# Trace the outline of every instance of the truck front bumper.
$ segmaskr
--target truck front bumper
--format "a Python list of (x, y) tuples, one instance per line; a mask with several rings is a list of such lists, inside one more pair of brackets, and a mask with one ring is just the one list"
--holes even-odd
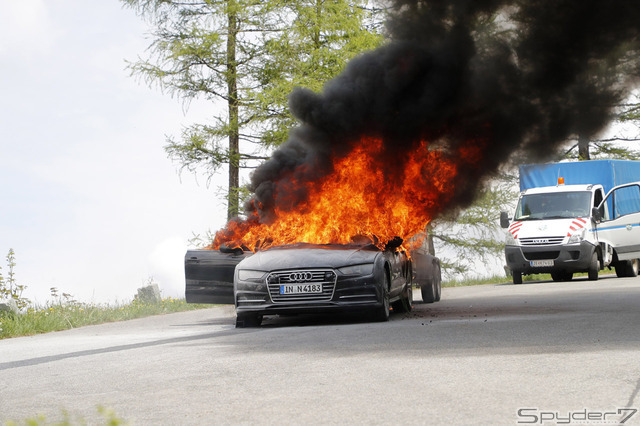
[[(557, 272), (587, 272), (596, 246), (586, 240), (578, 244), (554, 245), (532, 246), (505, 246), (505, 256), (507, 265), (511, 270), (525, 274)], [(553, 266), (534, 266), (534, 262), (544, 260), (553, 260)]]

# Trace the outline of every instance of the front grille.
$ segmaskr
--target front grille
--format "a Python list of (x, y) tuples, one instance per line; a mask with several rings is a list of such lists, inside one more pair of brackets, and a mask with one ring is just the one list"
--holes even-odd
[(520, 238), (520, 242), (522, 246), (530, 246), (553, 245), (558, 245), (563, 243), (564, 237), (560, 236), (561, 237), (556, 236), (554, 237), (546, 237), (524, 238)]
[[(267, 278), (268, 287), (271, 298), (274, 303), (297, 301), (303, 302), (308, 301), (327, 301), (332, 299), (334, 293), (337, 276), (333, 270), (329, 269), (319, 269), (315, 270), (295, 270), (272, 272)], [(322, 293), (284, 294), (280, 294), (280, 287), (284, 284), (322, 284)]]
[(523, 253), (526, 259), (529, 260), (541, 260), (556, 259), (559, 255), (560, 251), (542, 251), (540, 252), (533, 252)]

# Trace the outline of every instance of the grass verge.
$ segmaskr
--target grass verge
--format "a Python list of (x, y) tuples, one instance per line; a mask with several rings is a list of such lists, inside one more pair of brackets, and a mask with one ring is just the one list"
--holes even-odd
[(0, 339), (38, 334), (110, 322), (121, 321), (155, 315), (208, 308), (213, 305), (189, 304), (183, 299), (164, 298), (158, 303), (142, 303), (135, 298), (131, 303), (113, 306), (103, 305), (95, 305), (75, 302), (65, 303), (49, 304), (43, 307), (28, 307), (25, 313), (15, 314), (6, 312), (0, 313)]
[[(478, 285), (502, 283), (511, 283), (512, 279), (511, 276), (507, 277), (503, 275), (497, 275), (487, 278), (475, 278), (459, 280), (443, 281), (442, 283), (442, 287), (458, 287)], [(536, 281), (549, 281), (553, 279), (550, 274), (546, 273), (542, 274), (523, 275), (523, 281), (527, 282)], [(611, 269), (598, 271), (600, 276), (607, 275), (614, 273)], [(577, 278), (586, 277), (588, 273), (574, 273), (573, 278)]]
[(458, 287), (478, 285), (491, 284), (506, 282), (508, 282), (510, 279), (504, 276), (500, 276), (496, 275), (491, 277), (483, 278), (473, 278), (458, 280), (442, 281), (442, 287)]

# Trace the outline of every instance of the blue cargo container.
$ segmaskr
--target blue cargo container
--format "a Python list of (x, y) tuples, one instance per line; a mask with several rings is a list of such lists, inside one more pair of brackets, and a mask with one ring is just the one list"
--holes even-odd
[(519, 169), (520, 183), (520, 190), (557, 185), (558, 177), (563, 177), (565, 185), (588, 184), (601, 184), (606, 192), (619, 185), (632, 182), (640, 181), (640, 161), (610, 160), (594, 160), (588, 161), (521, 165)]

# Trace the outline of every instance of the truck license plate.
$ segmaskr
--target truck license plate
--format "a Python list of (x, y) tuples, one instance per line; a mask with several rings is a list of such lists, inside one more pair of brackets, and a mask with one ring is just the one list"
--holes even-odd
[(317, 293), (322, 293), (322, 284), (288, 284), (286, 285), (280, 285), (280, 294), (296, 294)]
[(550, 267), (554, 266), (554, 261), (552, 260), (533, 260), (535, 261), (530, 261), (531, 268), (532, 267)]

